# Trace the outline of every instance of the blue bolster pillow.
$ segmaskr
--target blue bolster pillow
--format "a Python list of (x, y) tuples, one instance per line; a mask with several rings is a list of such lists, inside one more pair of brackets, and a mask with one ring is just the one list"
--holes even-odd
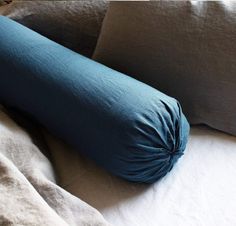
[(143, 83), (82, 56), (5, 17), (0, 16), (0, 101), (6, 105), (16, 108), (27, 113), (55, 134), (112, 173), (130, 181), (150, 183), (154, 182), (170, 171), (176, 161), (183, 153), (186, 146), (189, 129), (189, 125), (181, 110), (179, 103), (174, 99)]

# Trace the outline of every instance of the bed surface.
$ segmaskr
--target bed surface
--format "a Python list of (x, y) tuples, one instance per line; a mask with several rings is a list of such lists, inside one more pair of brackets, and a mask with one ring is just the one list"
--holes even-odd
[[(31, 225), (55, 225), (53, 222), (57, 221), (56, 225), (88, 225), (88, 221), (93, 223), (89, 225), (108, 225), (93, 207), (100, 211), (106, 220), (115, 226), (207, 226), (236, 226), (236, 217), (235, 213), (236, 205), (236, 137), (203, 127), (192, 127), (190, 137), (185, 154), (177, 163), (171, 172), (157, 183), (150, 185), (145, 185), (130, 183), (109, 174), (82, 157), (72, 149), (46, 132), (43, 133), (48, 148), (44, 150), (50, 161), (43, 155), (41, 146), (36, 147), (26, 133), (10, 120), (4, 113), (0, 111), (0, 180), (1, 210), (0, 223), (12, 222), (16, 226), (20, 222), (31, 222)], [(58, 175), (57, 182), (61, 187), (57, 186), (54, 175)], [(17, 186), (11, 186), (16, 182)], [(44, 223), (39, 222), (43, 219)]]
[(114, 225), (121, 226), (174, 226), (201, 226), (209, 225), (220, 226), (229, 226), (236, 225), (236, 217), (235, 213), (236, 205), (236, 137), (231, 136), (205, 127), (193, 127), (185, 154), (170, 173), (160, 181), (152, 185), (137, 185), (129, 183), (108, 174), (96, 166), (92, 163), (69, 151), (67, 147), (59, 141), (47, 136), (51, 149), (53, 161), (57, 171), (61, 185), (65, 189), (83, 200), (99, 210), (104, 216), (106, 220)]
[[(69, 192), (86, 202), (100, 211), (108, 222), (115, 226), (232, 226), (236, 225), (236, 137), (231, 136), (205, 127), (192, 127), (189, 141), (185, 154), (177, 163), (171, 172), (160, 181), (152, 185), (141, 185), (133, 184), (112, 176), (78, 154), (69, 147), (45, 132), (45, 136), (49, 147), (49, 154), (57, 175), (59, 185), (67, 191), (57, 193), (62, 189), (54, 183), (54, 175), (48, 160), (41, 156), (40, 151), (36, 152), (30, 145), (27, 150), (35, 155), (30, 167), (40, 172), (44, 169), (43, 174), (36, 174), (37, 182), (33, 186), (25, 180), (26, 187), (32, 190), (33, 200), (39, 200), (40, 213), (35, 220), (40, 224), (40, 219), (46, 221), (49, 226), (51, 222), (60, 222), (64, 219), (61, 225), (81, 225), (80, 212), (73, 207), (77, 206), (71, 202), (75, 197), (67, 198)], [(28, 141), (27, 137), (11, 124), (7, 125), (5, 117), (0, 112), (0, 129), (2, 137), (7, 136), (2, 131), (15, 131), (14, 140)], [(5, 159), (3, 147), (0, 153), (0, 168), (6, 161), (14, 172), (18, 172), (11, 162)], [(87, 207), (81, 208), (81, 212), (85, 213), (87, 209), (90, 214), (90, 208), (79, 200), (75, 200), (78, 205)], [(9, 206), (8, 199), (4, 199), (8, 205), (6, 209), (2, 198), (0, 205), (8, 214)], [(29, 180), (34, 180), (28, 164), (26, 168)], [(11, 148), (13, 152), (9, 152), (13, 160), (16, 159), (21, 166), (18, 156), (22, 153), (17, 153), (17, 159), (12, 153), (16, 152)], [(230, 1), (223, 1), (227, 9), (234, 8)], [(48, 194), (52, 191), (60, 196), (53, 197)], [(61, 208), (62, 200), (66, 200), (65, 209)], [(21, 171), (20, 174), (23, 179), (28, 178)], [(45, 188), (45, 183), (51, 186), (51, 190)], [(1, 211), (0, 225), (3, 221), (2, 216), (4, 216)], [(10, 205), (16, 207), (16, 203), (11, 201)], [(49, 210), (49, 203), (52, 207), (56, 211)], [(19, 201), (26, 203), (27, 197)], [(26, 151), (24, 142), (21, 150)], [(0, 142), (1, 147), (6, 146), (4, 142)], [(17, 211), (13, 208), (12, 212), (15, 216)], [(0, 193), (3, 197), (2, 187), (0, 187)], [(13, 174), (18, 180), (18, 173)], [(19, 212), (27, 216), (24, 211)], [(41, 188), (44, 193), (40, 195)], [(73, 211), (67, 209), (71, 206)], [(22, 209), (23, 205), (17, 205)], [(96, 212), (91, 218), (95, 218)], [(64, 222), (65, 218), (69, 223)], [(99, 219), (103, 220), (99, 214)], [(4, 10), (5, 6), (0, 9)]]
[[(46, 132), (43, 133), (48, 148), (44, 149), (42, 145), (35, 146), (29, 136), (0, 110), (0, 188), (1, 201), (0, 206), (1, 212), (0, 223), (13, 222), (12, 225), (19, 225), (19, 222), (31, 222), (30, 225), (88, 225), (88, 221), (93, 223), (89, 225), (108, 225), (101, 216), (92, 206), (101, 212), (107, 221), (116, 226), (204, 226), (236, 226), (236, 217), (235, 213), (236, 205), (236, 137), (203, 127), (191, 127), (191, 134), (185, 155), (179, 160), (171, 172), (157, 183), (150, 185), (145, 185), (130, 183), (109, 174), (82, 157), (72, 149)], [(61, 187), (57, 186), (54, 175), (58, 175), (57, 182)], [(42, 150), (46, 151), (47, 159), (43, 154)], [(39, 222), (44, 219), (44, 224)]]

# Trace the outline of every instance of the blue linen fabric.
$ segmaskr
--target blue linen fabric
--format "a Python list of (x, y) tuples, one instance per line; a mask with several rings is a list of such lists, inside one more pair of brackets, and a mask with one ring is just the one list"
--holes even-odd
[(43, 125), (50, 131), (72, 145), (78, 150), (112, 173), (133, 182), (139, 182), (152, 183), (159, 179), (172, 169), (173, 165), (182, 154), (186, 146), (189, 130), (189, 125), (181, 110), (179, 103), (174, 99), (143, 83), (82, 56), (1, 15), (0, 18), (0, 99), (2, 103), (25, 112)]

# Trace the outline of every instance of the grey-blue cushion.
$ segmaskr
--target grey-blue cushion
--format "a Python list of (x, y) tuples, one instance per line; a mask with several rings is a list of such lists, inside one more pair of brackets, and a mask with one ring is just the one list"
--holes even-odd
[(131, 181), (151, 183), (164, 176), (173, 166), (176, 161), (182, 154), (185, 148), (189, 131), (189, 126), (178, 102), (174, 99), (145, 84), (80, 55), (5, 17), (0, 16), (0, 99), (3, 104), (22, 110), (33, 117), (51, 131), (114, 174)]

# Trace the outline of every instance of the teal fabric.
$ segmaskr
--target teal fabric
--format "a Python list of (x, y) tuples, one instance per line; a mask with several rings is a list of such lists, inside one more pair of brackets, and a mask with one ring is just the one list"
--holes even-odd
[(145, 84), (82, 56), (60, 45), (5, 17), (0, 16), (0, 97), (1, 103), (18, 109), (33, 117), (52, 132), (73, 146), (83, 154), (91, 158), (97, 163), (114, 174), (131, 181), (138, 182), (152, 183), (159, 179), (169, 172), (178, 158), (182, 155), (186, 145), (189, 131), (189, 126), (178, 102), (174, 99)]

